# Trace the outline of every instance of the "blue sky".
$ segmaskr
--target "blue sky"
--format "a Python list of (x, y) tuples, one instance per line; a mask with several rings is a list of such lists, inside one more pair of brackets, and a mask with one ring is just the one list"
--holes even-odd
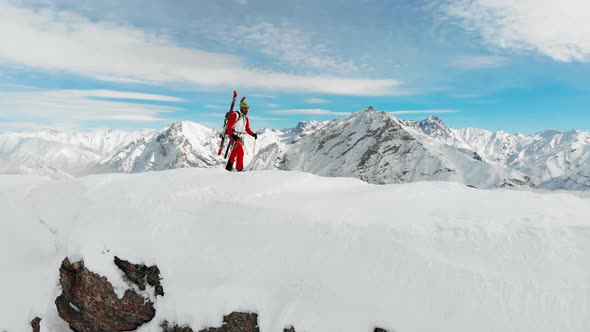
[(239, 0), (67, 1), (63, 0), (21, 1), (0, 0), (0, 131), (34, 130), (48, 127), (66, 130), (86, 130), (99, 127), (127, 129), (163, 127), (174, 121), (188, 120), (219, 128), (234, 88), (251, 102), (252, 128), (286, 128), (306, 120), (328, 120), (361, 110), (370, 105), (403, 118), (420, 120), (431, 114), (438, 116), (453, 128), (474, 127), (527, 134), (550, 128), (564, 131), (574, 128), (590, 131), (590, 4), (585, 0), (423, 0), (341, 0), (309, 1)]

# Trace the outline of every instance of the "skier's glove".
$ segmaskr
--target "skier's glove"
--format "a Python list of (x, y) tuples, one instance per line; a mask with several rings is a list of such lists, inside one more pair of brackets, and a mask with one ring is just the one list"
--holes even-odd
[(235, 141), (237, 141), (239, 138), (239, 136), (235, 134), (232, 134), (231, 138)]
[(255, 133), (251, 136), (253, 136), (255, 140), (256, 140), (258, 136), (257, 133)]

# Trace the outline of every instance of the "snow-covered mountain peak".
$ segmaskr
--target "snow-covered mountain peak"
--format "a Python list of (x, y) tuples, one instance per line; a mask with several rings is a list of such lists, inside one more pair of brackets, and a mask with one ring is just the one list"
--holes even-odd
[(463, 151), (444, 144), (427, 136), (414, 128), (407, 127), (401, 120), (386, 112), (378, 112), (373, 109), (355, 113), (347, 118), (334, 120), (326, 124), (317, 130), (281, 150), (279, 146), (261, 150), (261, 155), (253, 160), (254, 169), (270, 169), (274, 168), (303, 171), (324, 176), (336, 176), (355, 177), (371, 183), (380, 184), (406, 182), (425, 180), (443, 180), (458, 181), (481, 187), (486, 187), (530, 185), (529, 180), (522, 174), (484, 163), (473, 158), (473, 151)]
[(315, 130), (319, 127), (324, 125), (330, 121), (321, 121), (323, 122), (317, 121), (307, 121), (303, 122), (299, 122), (296, 126), (294, 131), (298, 134)]
[(443, 120), (436, 116), (430, 115), (430, 116), (416, 123), (408, 122), (408, 125), (433, 138), (447, 145), (455, 146), (461, 148), (469, 148), (457, 132), (446, 125)]
[(223, 162), (217, 155), (216, 150), (219, 138), (216, 131), (193, 122), (187, 121), (180, 121), (172, 124), (151, 135), (145, 137), (129, 145), (111, 158), (102, 161), (103, 166), (125, 172), (138, 172), (187, 167), (217, 167)]
[(59, 135), (61, 132), (54, 129), (49, 128), (45, 128), (39, 131), (39, 133), (40, 135), (55, 136)]
[(430, 115), (425, 119), (421, 121), (425, 121), (423, 122), (437, 123), (443, 125), (444, 125), (443, 120), (438, 117), (433, 115)]
[(556, 135), (558, 135), (562, 133), (560, 131), (552, 129), (549, 129), (545, 130), (534, 135), (536, 136), (544, 138), (550, 138)]
[[(251, 169), (276, 169), (297, 170), (330, 176), (352, 176), (374, 183), (409, 182), (421, 180), (452, 180), (483, 187), (493, 187), (507, 179), (513, 183), (528, 183), (530, 177), (536, 186), (559, 177), (550, 187), (583, 188), (587, 183), (587, 170), (590, 163), (590, 133), (574, 129), (566, 132), (548, 130), (531, 135), (511, 134), (474, 128), (451, 129), (438, 117), (432, 115), (421, 121), (405, 120), (370, 106), (345, 118), (322, 122), (314, 121), (300, 122), (294, 128), (259, 130), (257, 142), (246, 136), (246, 165), (254, 158)], [(36, 132), (0, 134), (0, 156), (11, 171), (20, 170), (12, 165), (22, 165), (53, 177), (63, 177), (58, 171), (77, 176), (101, 172), (139, 172), (184, 167), (220, 167), (225, 161), (217, 155), (220, 139), (217, 131), (190, 121), (178, 121), (160, 130), (145, 130), (130, 132), (108, 129), (96, 129), (89, 132), (71, 133), (48, 129)]]
[(334, 123), (354, 123), (358, 124), (363, 123), (367, 124), (372, 123), (378, 123), (394, 125), (398, 127), (403, 125), (403, 121), (391, 114), (382, 111), (378, 111), (371, 106), (369, 106), (361, 111), (353, 113), (345, 119), (339, 119), (331, 121)]
[(418, 124), (422, 131), (431, 136), (435, 137), (440, 136), (449, 137), (453, 136), (452, 130), (447, 126), (444, 123), (441, 119), (435, 116), (431, 115), (429, 117), (419, 122)]
[(565, 139), (573, 141), (581, 142), (583, 143), (590, 144), (590, 132), (585, 132), (577, 129), (573, 129), (564, 133)]

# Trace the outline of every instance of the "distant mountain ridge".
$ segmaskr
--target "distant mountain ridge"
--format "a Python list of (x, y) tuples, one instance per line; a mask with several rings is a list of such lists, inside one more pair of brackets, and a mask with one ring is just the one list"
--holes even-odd
[[(510, 187), (538, 187), (551, 190), (590, 190), (590, 133), (577, 130), (562, 132), (549, 130), (531, 135), (511, 134), (474, 128), (451, 129), (437, 116), (431, 116), (421, 121), (404, 120), (369, 107), (344, 119), (321, 122), (301, 122), (295, 128), (260, 130), (256, 146), (257, 156), (253, 156), (254, 141), (248, 137), (246, 144), (246, 161), (253, 170), (275, 169), (303, 171), (325, 176), (340, 176), (355, 177), (374, 184), (398, 183), (429, 180), (444, 181), (456, 181), (481, 188)], [(131, 173), (187, 167), (222, 167), (226, 160), (216, 154), (220, 137), (217, 131), (189, 121), (180, 121), (159, 130), (146, 130), (127, 132), (108, 129), (84, 133), (66, 133), (53, 130), (45, 130), (34, 133), (0, 133), (0, 173), (36, 174), (59, 178), (106, 172), (118, 172)]]
[[(251, 164), (254, 169), (269, 169), (273, 168), (302, 171), (324, 176), (343, 176), (356, 177), (367, 182), (378, 184), (398, 183), (429, 180), (446, 181), (456, 181), (479, 187), (489, 188), (508, 186), (534, 186), (530, 178), (520, 172), (493, 164), (485, 163), (475, 158), (474, 151), (454, 147), (443, 143), (448, 137), (441, 139), (427, 135), (418, 124), (408, 123), (386, 113), (378, 112), (370, 107), (345, 119), (332, 121), (288, 146), (283, 152), (276, 146), (271, 145), (261, 151)], [(452, 134), (449, 128), (439, 128), (445, 130)], [(431, 134), (441, 131), (426, 131)]]

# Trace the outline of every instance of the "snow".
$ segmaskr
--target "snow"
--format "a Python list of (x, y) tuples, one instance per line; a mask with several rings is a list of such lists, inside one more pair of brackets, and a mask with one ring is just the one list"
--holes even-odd
[(370, 108), (344, 119), (331, 121), (288, 145), (269, 145), (266, 149), (262, 149), (252, 162), (252, 168), (259, 170), (277, 169), (303, 171), (322, 176), (342, 176), (355, 177), (374, 184), (383, 184), (429, 180), (456, 181), (482, 188), (491, 188), (509, 185), (517, 187), (530, 185), (530, 179), (520, 172), (494, 164), (483, 163), (474, 159), (472, 151), (445, 144), (438, 140), (438, 136), (432, 137), (421, 131), (420, 126), (437, 129), (428, 133), (440, 132), (444, 133), (452, 130), (442, 130), (440, 120), (433, 117), (426, 120), (433, 121), (428, 125), (423, 122), (414, 126), (386, 113), (380, 113)]
[(222, 316), (236, 310), (257, 311), (262, 332), (280, 331), (291, 324), (299, 331), (371, 331), (376, 325), (396, 332), (413, 331), (550, 331), (587, 332), (590, 328), (590, 223), (590, 198), (571, 194), (500, 190), (477, 190), (455, 182), (425, 182), (376, 186), (350, 178), (324, 178), (300, 172), (264, 171), (229, 173), (219, 169), (179, 169), (135, 174), (103, 174), (58, 181), (40, 177), (16, 175), (0, 175), (0, 244), (2, 273), (0, 313), (0, 331), (26, 331), (33, 316), (42, 316), (42, 331), (64, 332), (69, 328), (58, 318), (53, 301), (59, 293), (58, 268), (63, 257), (82, 258), (89, 269), (107, 277), (121, 293), (127, 286), (112, 260), (116, 255), (136, 263), (158, 264), (166, 296), (157, 298), (155, 320), (139, 329), (143, 332), (161, 331), (158, 325), (163, 319), (191, 325), (195, 330), (221, 324)]
[(143, 130), (135, 132), (125, 132), (108, 129), (95, 130), (87, 133), (63, 132), (46, 129), (38, 132), (12, 133), (0, 134), (0, 158), (11, 167), (0, 168), (0, 174), (10, 174), (16, 172), (20, 174), (36, 174), (60, 179), (66, 177), (87, 175), (98, 171), (95, 166), (104, 158), (109, 157), (120, 149), (144, 136), (148, 136), (153, 132), (149, 130)]
[[(295, 128), (258, 130), (258, 141), (245, 137), (245, 164), (250, 164), (250, 169), (263, 170), (277, 169), (303, 171), (324, 176), (353, 176), (371, 183), (393, 183), (430, 180), (456, 181), (482, 188), (490, 188), (508, 185), (517, 188), (539, 187), (554, 190), (590, 190), (585, 172), (590, 168), (590, 133), (577, 130), (563, 132), (548, 130), (528, 136), (489, 131), (475, 128), (451, 129), (439, 118), (431, 116), (419, 122), (400, 119), (369, 107), (365, 110), (352, 114), (349, 118), (323, 122), (301, 122)], [(35, 133), (0, 133), (0, 174), (36, 174), (59, 179), (92, 174), (116, 172), (131, 173), (172, 169), (182, 167), (222, 168), (226, 161), (217, 154), (220, 139), (217, 131), (189, 121), (180, 121), (156, 131), (148, 130), (127, 133), (110, 129), (103, 129), (85, 133), (66, 133), (53, 130), (45, 130)]]

